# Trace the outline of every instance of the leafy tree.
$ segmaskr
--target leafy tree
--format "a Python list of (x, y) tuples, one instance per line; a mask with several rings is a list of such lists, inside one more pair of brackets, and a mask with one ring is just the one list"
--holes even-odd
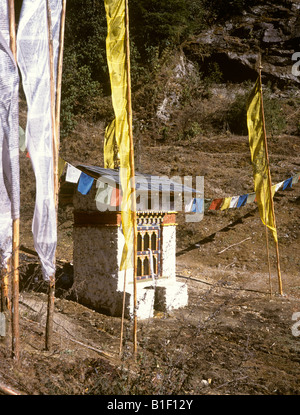
[(102, 95), (105, 88), (109, 82), (105, 52), (106, 24), (104, 5), (103, 1), (86, 0), (84, 3), (78, 0), (73, 0), (67, 3), (64, 54), (62, 88), (62, 100), (61, 107), (62, 119), (61, 134), (62, 138), (72, 130), (76, 124), (76, 116), (84, 114), (92, 115), (94, 99)]
[(178, 45), (182, 39), (182, 36), (187, 27), (188, 17), (188, 10), (186, 5), (186, 1), (180, 0), (130, 0), (129, 5), (131, 34), (137, 46), (142, 57), (148, 59), (147, 52), (157, 46), (160, 54), (166, 47)]

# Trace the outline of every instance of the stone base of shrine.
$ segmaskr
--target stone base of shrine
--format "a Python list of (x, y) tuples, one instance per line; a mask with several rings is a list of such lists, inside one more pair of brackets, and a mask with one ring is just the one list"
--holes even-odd
[[(141, 320), (144, 319), (153, 318), (154, 314), (155, 292), (154, 287), (150, 286), (137, 290), (137, 306), (136, 313), (137, 319)], [(127, 311), (127, 316), (130, 314), (133, 318), (133, 311), (134, 309), (133, 305), (134, 299), (132, 294), (130, 297), (130, 307)]]
[[(165, 312), (184, 307), (188, 305), (188, 294), (187, 285), (173, 280), (168, 281), (167, 279), (163, 281), (159, 280), (154, 283), (149, 282), (142, 287), (139, 283), (137, 287), (136, 316), (140, 320), (154, 317), (155, 312)], [(82, 304), (105, 314), (121, 318), (122, 314), (124, 295), (122, 291), (114, 291), (107, 283), (106, 291), (102, 290), (94, 290), (94, 296), (89, 295), (86, 284), (76, 284), (75, 290), (77, 300)], [(127, 290), (125, 294), (124, 316), (128, 319), (132, 318), (134, 314), (134, 305), (133, 286), (131, 285)], [(95, 288), (95, 284), (92, 286)]]
[(172, 281), (164, 282), (158, 281), (155, 290), (155, 300), (154, 309), (157, 311), (162, 311), (164, 312), (184, 307), (188, 305), (188, 293), (187, 284), (171, 280)]
[[(187, 285), (173, 280), (159, 280), (154, 283), (144, 287), (145, 288), (138, 287), (137, 294), (137, 304), (136, 315), (139, 320), (144, 319), (153, 318), (155, 312), (165, 312), (188, 306), (188, 292)], [(125, 315), (127, 318), (133, 316), (133, 295), (130, 295), (130, 299), (127, 304)]]

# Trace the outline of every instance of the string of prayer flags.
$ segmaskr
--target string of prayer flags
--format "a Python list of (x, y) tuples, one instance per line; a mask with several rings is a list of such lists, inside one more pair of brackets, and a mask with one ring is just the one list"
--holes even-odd
[(300, 173), (297, 173), (296, 175), (292, 177), (292, 184), (294, 184), (298, 183), (300, 175)]
[(191, 212), (196, 213), (203, 213), (204, 209), (204, 199), (200, 198), (194, 198), (193, 201), (191, 209)]
[(244, 195), (239, 196), (238, 202), (237, 204), (237, 208), (244, 206), (246, 204), (248, 196), (248, 194)]
[(210, 199), (204, 199), (204, 211), (207, 211), (209, 208), (211, 204), (212, 200)]
[(223, 200), (223, 198), (219, 199), (216, 199), (212, 200), (211, 204), (209, 208), (209, 210), (219, 210), (222, 204)]
[[(191, 198), (185, 206), (185, 213), (202, 213), (209, 210), (219, 210), (223, 211), (229, 209), (242, 207), (250, 203), (256, 202), (256, 193), (254, 192), (243, 195), (212, 199)], [(122, 190), (117, 187), (111, 186), (99, 179), (97, 181), (97, 190), (95, 198), (96, 202), (116, 207), (120, 207), (122, 200)], [(78, 183), (83, 172), (69, 163), (60, 158), (61, 168), (63, 170), (66, 164), (67, 168), (65, 180), (69, 182)], [(300, 173), (298, 173), (293, 176), (272, 186), (272, 197), (282, 186), (284, 190), (299, 182)], [(89, 179), (85, 178), (88, 184), (92, 186), (92, 178)], [(60, 176), (62, 172), (60, 170)]]
[(67, 164), (66, 179), (64, 179), (68, 182), (74, 183), (78, 183), (79, 177), (80, 179), (81, 171), (82, 170), (80, 170), (68, 163)]
[(188, 213), (192, 211), (193, 204), (194, 202), (194, 198), (191, 198), (189, 202), (185, 204), (185, 212)]
[(84, 195), (87, 195), (91, 189), (92, 186), (95, 179), (83, 172), (82, 171), (79, 179), (78, 188), (77, 188), (80, 193)]
[(276, 184), (272, 186), (272, 196), (273, 198), (275, 194), (283, 185), (284, 181), (281, 182)]
[(229, 208), (235, 208), (237, 207), (238, 199), (239, 201), (239, 196), (233, 196), (231, 199)]
[(223, 200), (223, 202), (220, 208), (220, 210), (225, 210), (229, 208), (231, 200), (231, 197), (225, 197)]
[(254, 192), (249, 194), (248, 195), (247, 199), (246, 204), (252, 203), (256, 201), (256, 193)]
[[(250, 203), (257, 202), (256, 192), (250, 193), (238, 196), (232, 196), (223, 198), (209, 199), (204, 199), (204, 211), (213, 210), (220, 210), (222, 211), (233, 208), (239, 208), (246, 205)], [(298, 183), (300, 175), (300, 173), (298, 173), (293, 176), (287, 179), (272, 186), (271, 191), (272, 189), (272, 197), (282, 186), (284, 191), (285, 190), (292, 187), (292, 185)], [(188, 206), (193, 206), (191, 201), (186, 207), (186, 212), (191, 210), (187, 210)]]
[(288, 188), (292, 188), (292, 179), (293, 179), (291, 176), (290, 178), (284, 181), (283, 186), (283, 190), (287, 189)]
[(110, 205), (116, 207), (121, 205), (122, 199), (121, 190), (117, 188), (113, 188), (113, 192), (112, 190)]
[(110, 205), (112, 196), (112, 193), (114, 188), (107, 183), (100, 181), (102, 180), (97, 180), (96, 187), (97, 185), (97, 190), (95, 198), (96, 203), (102, 203), (100, 204)]

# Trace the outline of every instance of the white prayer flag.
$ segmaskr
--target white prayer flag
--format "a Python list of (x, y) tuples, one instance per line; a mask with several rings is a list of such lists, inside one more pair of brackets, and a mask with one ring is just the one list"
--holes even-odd
[(65, 180), (68, 182), (75, 183), (77, 183), (79, 179), (81, 174), (81, 170), (80, 170), (68, 163), (67, 162), (67, 167), (66, 176)]
[[(21, 72), (24, 90), (26, 97), (28, 109), (26, 131), (26, 145), (31, 159), (36, 180), (36, 199), (32, 227), (34, 244), (42, 265), (43, 276), (46, 281), (55, 274), (55, 255), (57, 240), (57, 233), (56, 212), (54, 195), (53, 153), (52, 132), (51, 108), (50, 89), (50, 74), (48, 28), (47, 23), (47, 2), (43, 0), (23, 0), (17, 35), (17, 60)], [(62, 5), (60, 0), (50, 0), (55, 74), (56, 79), (60, 23)]]
[(233, 196), (230, 202), (229, 208), (235, 208), (237, 207), (238, 199), (239, 201), (239, 196)]
[(20, 206), (19, 156), (19, 130), (18, 107), (19, 80), (17, 67), (9, 45), (9, 19), (7, 1), (1, 1), (0, 4), (0, 265), (5, 268), (8, 260), (12, 253), (12, 220), (19, 218)]

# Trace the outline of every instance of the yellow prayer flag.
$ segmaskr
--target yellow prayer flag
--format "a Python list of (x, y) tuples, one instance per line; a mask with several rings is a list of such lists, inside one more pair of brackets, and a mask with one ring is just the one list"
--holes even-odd
[(117, 147), (115, 133), (115, 119), (106, 127), (105, 131), (104, 144), (104, 167), (112, 169), (116, 168), (116, 165), (118, 161), (118, 156), (116, 155), (117, 151)]
[(274, 216), (273, 216), (268, 177), (268, 165), (265, 145), (262, 106), (261, 85), (260, 78), (259, 76), (249, 98), (247, 109), (247, 122), (252, 165), (253, 165), (254, 188), (260, 215), (262, 221), (267, 227), (271, 229), (275, 241), (277, 241), (277, 232), (275, 226)]
[[(120, 176), (122, 191), (121, 215), (124, 238), (124, 246), (120, 269), (126, 269), (133, 266), (133, 234), (132, 205), (131, 196), (132, 190), (130, 184), (130, 180), (132, 175), (130, 160), (130, 143), (128, 117), (128, 110), (127, 106), (128, 102), (128, 83), (126, 67), (125, 20), (125, 0), (104, 0), (107, 22), (106, 52), (111, 84), (112, 96), (112, 100), (115, 116), (113, 123), (107, 127), (104, 145), (104, 161), (105, 167), (114, 168), (115, 162), (119, 158)], [(115, 150), (115, 143), (117, 148), (117, 153)]]
[(60, 178), (63, 173), (66, 163), (61, 157), (59, 157), (58, 164), (58, 178)]
[(222, 210), (222, 211), (227, 209), (229, 208), (232, 197), (225, 197), (221, 206), (220, 210)]

